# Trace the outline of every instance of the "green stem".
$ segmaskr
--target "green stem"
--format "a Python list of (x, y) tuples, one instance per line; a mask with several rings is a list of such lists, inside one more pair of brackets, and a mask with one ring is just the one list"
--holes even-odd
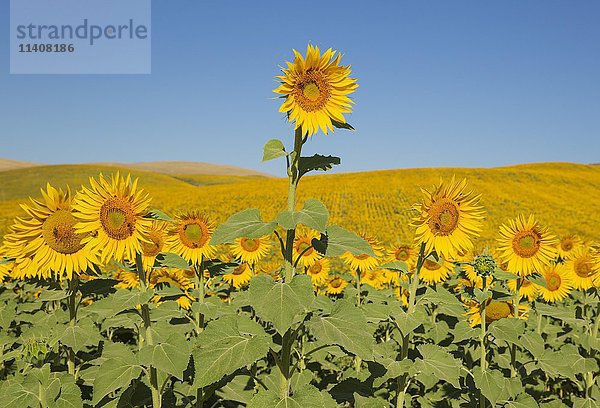
[[(480, 365), (482, 373), (486, 373), (485, 372), (487, 368), (486, 353), (486, 305), (487, 301), (484, 300), (480, 306), (481, 323), (480, 348), (481, 350)], [(486, 400), (480, 389), (479, 398), (480, 408), (484, 408), (486, 404)], [(485, 285), (485, 278), (484, 280), (484, 287)]]
[[(520, 290), (523, 282), (522, 278), (517, 278), (516, 283), (516, 291), (515, 295), (513, 299), (513, 314), (515, 318), (519, 319)], [(516, 357), (517, 351), (517, 345), (514, 343), (510, 344), (511, 366), (511, 378), (515, 378), (517, 375), (517, 365), (516, 367), (517, 361)]]
[[(295, 211), (297, 189), (299, 178), (299, 171), (298, 167), (303, 141), (301, 128), (299, 126), (295, 131), (294, 149), (288, 169), (288, 174), (289, 182), (287, 210), (291, 212)], [(293, 254), (293, 248), (295, 236), (295, 228), (287, 230), (285, 252), (285, 282), (290, 282), (294, 275)]]
[[(409, 304), (407, 314), (413, 314), (416, 306), (416, 294), (419, 284), (419, 275), (426, 258), (425, 253), (425, 243), (422, 243), (420, 247), (416, 268), (413, 275), (409, 292)], [(404, 402), (408, 381), (408, 373), (404, 373), (397, 381), (397, 390), (396, 407), (401, 408), (404, 406)], [(407, 358), (411, 337), (411, 333), (407, 333), (406, 335), (402, 334), (402, 342), (403, 340), (400, 359), (401, 361)]]
[[(195, 285), (197, 292), (198, 299), (198, 303), (200, 304), (204, 303), (205, 295), (205, 281), (203, 264), (204, 264), (202, 257), (199, 266), (194, 266), (195, 272)], [(203, 331), (204, 327), (204, 316), (198, 307), (195, 314), (196, 330), (197, 335)]]
[(537, 323), (536, 332), (541, 335), (542, 316), (542, 314), (538, 312), (537, 317)]
[[(68, 300), (69, 320), (69, 324), (72, 328), (76, 325), (77, 319), (77, 307), (76, 302), (78, 282), (77, 278), (73, 277), (69, 282), (68, 289)], [(72, 375), (76, 378), (77, 371), (76, 370), (75, 358), (75, 354), (72, 348), (68, 346), (67, 351), (67, 363), (68, 373)]]
[(293, 336), (292, 330), (290, 327), (284, 335), (282, 339), (281, 357), (279, 366), (280, 370), (280, 398), (284, 399), (289, 398), (291, 370), (290, 372), (292, 346), (294, 341)]
[[(586, 373), (585, 383), (586, 387), (586, 398), (591, 398), (592, 390), (595, 384), (594, 372), (591, 371)], [(592, 319), (596, 320), (591, 328), (591, 338), (595, 340), (598, 336), (598, 333), (600, 325), (600, 301), (598, 304), (597, 314), (594, 319), (593, 312), (592, 313)], [(591, 357), (594, 359), (596, 352), (593, 348), (591, 352)]]
[(357, 293), (356, 302), (356, 306), (360, 307), (362, 303), (361, 294), (361, 273), (360, 269), (356, 269), (356, 277), (355, 281)]

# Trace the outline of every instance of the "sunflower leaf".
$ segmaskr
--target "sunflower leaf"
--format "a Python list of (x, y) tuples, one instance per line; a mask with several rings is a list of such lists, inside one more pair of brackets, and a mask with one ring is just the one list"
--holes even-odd
[(333, 166), (341, 164), (341, 160), (339, 157), (331, 156), (325, 156), (316, 154), (308, 157), (300, 157), (298, 163), (299, 177), (301, 177), (307, 173), (311, 171), (326, 171), (331, 170)]
[(299, 224), (307, 226), (320, 232), (324, 232), (328, 221), (329, 213), (325, 205), (321, 201), (314, 199), (305, 200), (302, 210), (294, 212), (286, 211), (281, 212), (277, 217), (276, 221), (281, 227), (287, 230), (294, 229)]
[(153, 209), (148, 212), (144, 218), (149, 218), (157, 220), (168, 221), (173, 221), (173, 219), (165, 213), (157, 209)]
[(260, 210), (256, 209), (248, 209), (237, 213), (228, 218), (227, 221), (219, 225), (216, 229), (212, 237), (210, 244), (217, 245), (231, 242), (237, 238), (259, 238), (273, 232), (277, 224), (277, 221), (266, 222), (262, 222), (260, 218)]
[(320, 391), (315, 387), (311, 385), (306, 385), (295, 390), (292, 396), (281, 398), (278, 392), (270, 390), (261, 391), (256, 394), (247, 406), (247, 408), (262, 408), (266, 407), (279, 408), (334, 408), (338, 406), (335, 401), (327, 391)]
[(263, 162), (287, 155), (283, 142), (277, 139), (272, 139), (265, 143), (263, 151), (263, 156), (262, 160)]
[(376, 256), (368, 242), (353, 232), (346, 230), (336, 225), (331, 225), (327, 227), (325, 234), (322, 234), (320, 241), (322, 245), (315, 247), (319, 252), (324, 254), (329, 257), (336, 257), (348, 252), (354, 255), (366, 254), (370, 256)]
[(185, 259), (178, 255), (174, 253), (167, 252), (165, 253), (161, 253), (156, 256), (155, 265), (158, 265), (160, 267), (171, 268), (175, 268), (179, 269), (188, 270), (190, 267), (188, 263)]
[(189, 361), (191, 351), (189, 347), (189, 343), (182, 334), (175, 332), (170, 335), (165, 341), (154, 345), (146, 345), (140, 350), (139, 355), (140, 363), (148, 366), (152, 365), (158, 369), (179, 379), (183, 379), (183, 371), (187, 368)]
[(220, 380), (225, 376), (237, 370), (253, 363), (267, 354), (270, 346), (270, 339), (259, 324), (244, 316), (229, 315), (210, 322), (205, 331), (200, 334), (196, 343), (196, 349), (192, 351), (196, 371), (195, 386), (204, 387)]
[(342, 129), (353, 130), (355, 130), (355, 128), (353, 128), (353, 126), (348, 123), (345, 123), (337, 121), (332, 119), (332, 123), (334, 127)]
[(388, 262), (381, 265), (380, 268), (385, 269), (407, 273), (408, 271), (408, 266), (405, 262), (395, 260), (397, 261)]

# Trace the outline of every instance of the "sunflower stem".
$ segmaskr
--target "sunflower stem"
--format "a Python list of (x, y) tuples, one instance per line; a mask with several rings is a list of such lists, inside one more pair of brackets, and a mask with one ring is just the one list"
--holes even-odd
[[(513, 299), (513, 314), (515, 318), (519, 319), (520, 290), (523, 282), (521, 278), (517, 278), (516, 283), (516, 288), (515, 295)], [(510, 345), (511, 365), (511, 378), (516, 378), (517, 374), (516, 360), (517, 346), (514, 342)]]
[[(287, 170), (289, 179), (288, 200), (287, 210), (291, 212), (295, 212), (297, 187), (299, 179), (299, 163), (303, 142), (301, 126), (295, 130), (294, 150), (291, 154), (291, 159)], [(295, 226), (293, 229), (287, 230), (285, 253), (285, 282), (289, 283), (293, 277), (294, 273), (293, 254), (293, 247), (295, 236)]]
[[(198, 301), (199, 305), (204, 303), (205, 295), (205, 281), (203, 264), (204, 264), (202, 256), (199, 265), (194, 265), (195, 275), (195, 285), (197, 290), (198, 296)], [(202, 332), (204, 328), (204, 316), (201, 312), (199, 306), (195, 313), (196, 331), (196, 335)]]
[[(416, 294), (419, 283), (419, 275), (425, 260), (425, 243), (422, 243), (419, 250), (416, 268), (413, 275), (409, 292), (409, 304), (407, 313), (410, 314), (414, 313), (416, 302)], [(404, 405), (404, 401), (408, 385), (408, 373), (404, 373), (397, 381), (397, 387), (396, 408), (402, 408)], [(402, 346), (400, 360), (401, 362), (408, 357), (408, 351), (410, 344), (412, 332), (405, 335), (401, 333), (402, 337)]]
[[(480, 367), (483, 374), (487, 370), (486, 351), (486, 305), (487, 301), (485, 299), (480, 305), (481, 324), (480, 325), (481, 329), (480, 342), (481, 355), (480, 360)], [(479, 396), (479, 407), (484, 408), (486, 404), (486, 400), (483, 394), (480, 389)], [(485, 288), (485, 276), (483, 282)]]
[[(68, 287), (68, 299), (69, 321), (70, 326), (73, 327), (76, 325), (77, 319), (77, 310), (76, 301), (78, 282), (77, 278), (73, 277), (69, 282)], [(68, 346), (67, 351), (68, 356), (67, 363), (68, 373), (72, 375), (77, 379), (76, 376), (77, 373), (75, 361), (75, 354), (72, 348)]]

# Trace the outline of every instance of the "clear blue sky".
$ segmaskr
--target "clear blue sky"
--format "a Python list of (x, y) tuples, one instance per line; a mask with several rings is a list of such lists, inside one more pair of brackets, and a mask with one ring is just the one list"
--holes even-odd
[(106, 161), (188, 160), (238, 165), (282, 175), (282, 162), (261, 164), (262, 144), (272, 137), (291, 142), (292, 128), (277, 111), (279, 104), (272, 93), (279, 65), (292, 58), (292, 47), (304, 51), (308, 41), (323, 48), (332, 47), (344, 52), (343, 62), (351, 64), (360, 86), (355, 95), (355, 112), (348, 118), (358, 131), (340, 131), (328, 136), (317, 134), (305, 151), (341, 155), (343, 172), (389, 168), (443, 166), (491, 166), (542, 161), (600, 162), (600, 3), (596, 1), (378, 1), (363, 2), (335, 1), (153, 1), (152, 75), (56, 76), (9, 76), (8, 1), (0, 1), (0, 157), (48, 163), (72, 163)]

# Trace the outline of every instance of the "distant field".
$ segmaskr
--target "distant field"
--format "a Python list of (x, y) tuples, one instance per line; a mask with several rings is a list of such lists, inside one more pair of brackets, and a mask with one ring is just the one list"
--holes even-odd
[[(448, 179), (454, 175), (458, 178), (466, 177), (472, 189), (482, 194), (482, 202), (489, 212), (483, 233), (484, 243), (494, 240), (499, 223), (520, 213), (534, 213), (557, 234), (575, 233), (589, 240), (600, 240), (600, 212), (598, 208), (600, 201), (600, 166), (559, 163), (546, 163), (488, 169), (450, 168), (410, 169), (311, 176), (304, 179), (300, 189), (299, 199), (319, 198), (329, 207), (332, 221), (350, 229), (367, 232), (387, 242), (411, 238), (408, 223), (411, 216), (410, 208), (420, 197), (419, 187), (428, 188), (442, 177)], [(140, 183), (153, 197), (153, 206), (170, 213), (186, 208), (196, 208), (207, 211), (218, 221), (223, 221), (234, 212), (250, 207), (261, 208), (265, 217), (272, 217), (286, 206), (287, 180), (254, 176), (218, 176), (179, 174), (169, 175), (136, 171), (132, 174), (140, 178)], [(115, 168), (84, 165), (36, 167), (0, 172), (0, 234), (4, 232), (14, 217), (20, 213), (18, 204), (31, 195), (37, 195), (40, 188), (48, 181), (58, 187), (68, 184), (75, 190), (101, 171), (109, 175)]]

